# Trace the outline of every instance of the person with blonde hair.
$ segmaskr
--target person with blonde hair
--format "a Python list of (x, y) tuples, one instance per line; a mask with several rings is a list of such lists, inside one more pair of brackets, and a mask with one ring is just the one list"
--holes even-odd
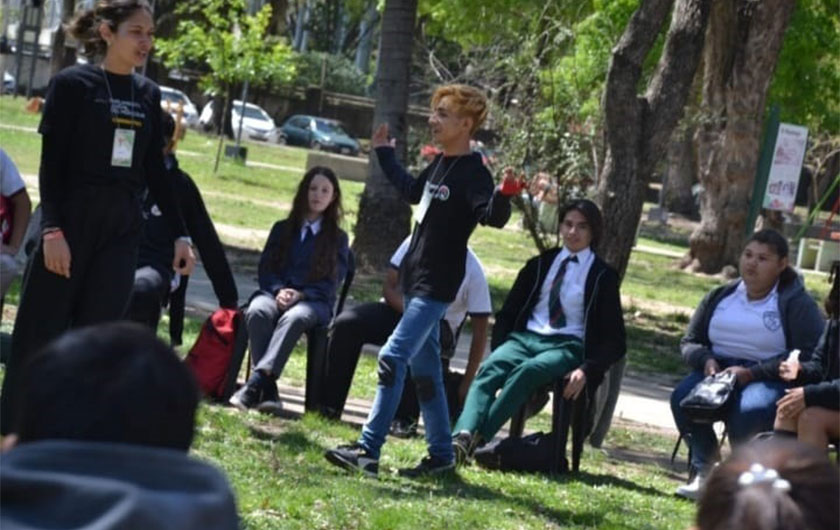
[(433, 140), (442, 150), (415, 180), (397, 161), (394, 140), (389, 140), (387, 124), (379, 125), (371, 140), (383, 172), (409, 203), (416, 204), (414, 230), (399, 272), (404, 300), (404, 311), (398, 324), (379, 353), (377, 394), (360, 439), (355, 443), (327, 451), (325, 457), (334, 465), (376, 477), (380, 452), (400, 401), (406, 373), (410, 367), (423, 417), (429, 454), (414, 468), (400, 470), (400, 474), (411, 477), (454, 470), (455, 456), (451, 446), (449, 415), (442, 377), (439, 335), (440, 320), (455, 297), (465, 273), (468, 239), (478, 223), (502, 228), (510, 217), (510, 197), (521, 190), (521, 184), (512, 178), (504, 179), (501, 186), (495, 189), (491, 175), (482, 162), (481, 156), (470, 148), (470, 139), (487, 117), (487, 101), (481, 90), (465, 85), (447, 85), (436, 89), (431, 101), (432, 112), (429, 123)]

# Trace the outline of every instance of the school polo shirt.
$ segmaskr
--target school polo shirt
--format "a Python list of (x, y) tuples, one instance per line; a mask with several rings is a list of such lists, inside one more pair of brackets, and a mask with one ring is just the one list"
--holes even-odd
[(561, 286), (560, 299), (567, 324), (563, 328), (555, 329), (549, 324), (549, 298), (552, 284), (563, 260), (573, 254), (564, 247), (557, 255), (551, 265), (541, 288), (539, 299), (527, 323), (527, 330), (543, 335), (554, 335), (559, 334), (576, 336), (582, 340), (585, 332), (584, 323), (584, 295), (586, 279), (594, 259), (594, 255), (589, 247), (577, 253), (577, 262), (570, 261), (567, 266)]
[[(492, 312), (492, 307), (488, 284), (481, 264), (477, 257), (470, 248), (468, 248), (465, 270), (465, 275), (454, 300), (449, 306), (444, 318), (448, 323), (454, 335), (463, 322), (467, 315), (474, 316), (489, 316)], [(398, 270), (410, 244), (411, 239), (409, 235), (401, 244), (391, 257), (390, 262), (391, 266)]]
[(741, 280), (734, 292), (722, 299), (715, 309), (710, 321), (708, 334), (714, 355), (758, 362), (780, 355), (786, 351), (786, 342), (778, 307), (778, 284), (761, 300), (748, 301), (745, 283)]

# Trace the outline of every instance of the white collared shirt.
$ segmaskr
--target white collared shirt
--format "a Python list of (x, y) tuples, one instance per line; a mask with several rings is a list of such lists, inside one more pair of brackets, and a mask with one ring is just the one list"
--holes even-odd
[(708, 336), (711, 343), (713, 353), (720, 356), (759, 362), (780, 355), (786, 351), (786, 342), (778, 306), (778, 284), (761, 300), (748, 300), (745, 283), (741, 280), (734, 292), (722, 299), (715, 308), (709, 324)]
[[(527, 330), (543, 335), (555, 335), (559, 334), (570, 335), (583, 339), (585, 331), (584, 326), (584, 295), (586, 279), (594, 259), (594, 253), (588, 247), (575, 254), (571, 253), (564, 247), (556, 256), (549, 269), (541, 288), (539, 299), (527, 323)], [(563, 260), (571, 255), (577, 255), (578, 262), (571, 261), (567, 264), (560, 291), (560, 300), (566, 320), (565, 326), (557, 330), (550, 325), (549, 308), (549, 302), (551, 286)]]
[(300, 241), (302, 241), (305, 239), (307, 228), (311, 229), (313, 236), (317, 235), (320, 230), (322, 222), (322, 217), (318, 217), (315, 221), (305, 221), (301, 227)]

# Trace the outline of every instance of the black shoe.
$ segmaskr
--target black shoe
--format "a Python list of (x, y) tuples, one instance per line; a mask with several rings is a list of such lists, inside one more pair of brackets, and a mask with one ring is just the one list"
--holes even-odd
[(453, 435), (452, 445), (457, 465), (464, 465), (472, 458), (476, 444), (476, 438), (469, 431), (461, 431)]
[(277, 387), (276, 381), (269, 377), (264, 377), (262, 384), (263, 393), (262, 391), (261, 402), (275, 402), (279, 403), (280, 401), (279, 393)]
[(259, 372), (255, 372), (243, 387), (242, 387), (228, 399), (230, 404), (242, 410), (251, 409), (255, 407), (262, 401), (263, 389), (262, 380), (263, 376)]
[(455, 469), (455, 461), (447, 461), (435, 456), (428, 456), (423, 458), (419, 464), (413, 468), (406, 468), (398, 470), (399, 475), (411, 478), (423, 476), (434, 475), (449, 472)]
[(390, 426), (389, 433), (393, 436), (405, 439), (417, 437), (418, 433), (418, 426), (416, 421), (405, 419), (395, 419)]
[(326, 451), (325, 458), (331, 463), (342, 468), (353, 471), (359, 471), (369, 476), (374, 477), (378, 476), (378, 459), (372, 457), (368, 451), (358, 443), (345, 445)]

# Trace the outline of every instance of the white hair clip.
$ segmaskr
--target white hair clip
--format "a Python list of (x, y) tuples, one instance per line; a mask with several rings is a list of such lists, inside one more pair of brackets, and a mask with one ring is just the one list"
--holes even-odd
[(773, 488), (785, 492), (790, 491), (791, 487), (789, 481), (781, 478), (776, 470), (771, 468), (766, 468), (760, 464), (756, 463), (751, 465), (749, 470), (742, 473), (739, 477), (738, 482), (741, 487), (745, 487), (762, 484), (768, 484)]

